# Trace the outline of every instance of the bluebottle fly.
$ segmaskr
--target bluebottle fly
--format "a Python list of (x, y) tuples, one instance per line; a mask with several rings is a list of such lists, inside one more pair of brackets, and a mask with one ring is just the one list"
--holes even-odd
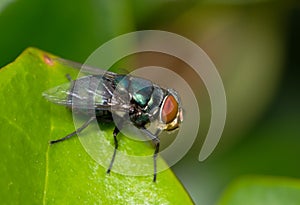
[(89, 124), (95, 120), (99, 122), (112, 122), (116, 123), (112, 113), (120, 118), (113, 132), (114, 144), (114, 151), (107, 173), (111, 171), (118, 147), (118, 143), (117, 136), (122, 126), (126, 120), (144, 133), (147, 137), (151, 139), (155, 147), (153, 158), (154, 170), (153, 181), (156, 181), (157, 169), (156, 161), (159, 150), (160, 142), (158, 135), (163, 131), (169, 132), (177, 129), (183, 120), (183, 113), (180, 98), (176, 91), (164, 88), (146, 79), (137, 77), (130, 75), (119, 74), (86, 66), (70, 61), (62, 59), (55, 59), (62, 63), (78, 69), (82, 68), (87, 75), (74, 80), (69, 79), (70, 83), (65, 85), (61, 85), (43, 92), (44, 97), (51, 102), (75, 109), (88, 115), (94, 114), (78, 129), (62, 138), (55, 140), (49, 142), (53, 144), (63, 141), (75, 135), (85, 129)]

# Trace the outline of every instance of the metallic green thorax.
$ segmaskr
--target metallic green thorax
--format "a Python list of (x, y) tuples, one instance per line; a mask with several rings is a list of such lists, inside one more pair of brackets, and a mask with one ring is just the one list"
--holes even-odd
[(131, 121), (138, 126), (143, 126), (149, 122), (150, 122), (151, 118), (155, 118), (158, 115), (160, 106), (163, 101), (165, 94), (166, 96), (166, 91), (148, 80), (131, 76), (126, 76), (120, 75), (114, 79), (114, 83), (116, 86), (116, 90), (123, 93), (126, 92), (129, 94), (129, 98), (130, 102), (134, 105), (131, 117)]

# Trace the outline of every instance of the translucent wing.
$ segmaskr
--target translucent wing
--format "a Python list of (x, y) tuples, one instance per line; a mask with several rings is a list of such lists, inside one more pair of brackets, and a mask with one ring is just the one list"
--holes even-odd
[(110, 75), (114, 76), (115, 74), (115, 73), (102, 69), (99, 68), (86, 65), (76, 62), (68, 60), (61, 58), (55, 58), (55, 62), (56, 61), (64, 65), (69, 66), (73, 68), (82, 71), (80, 72), (89, 75), (102, 75), (102, 76), (106, 75), (106, 76)]
[(114, 86), (114, 78), (120, 75), (110, 72), (103, 75), (91, 75), (82, 77), (69, 83), (63, 84), (43, 92), (44, 97), (51, 102), (69, 107), (75, 108), (83, 110), (120, 110), (127, 111), (129, 107), (129, 103), (126, 95), (119, 96), (115, 91)]
[(72, 104), (72, 102), (70, 98), (69, 97), (70, 93), (71, 83), (66, 83), (61, 85), (60, 85), (45, 91), (44, 91), (42, 95), (49, 101), (55, 103), (55, 104), (68, 105)]

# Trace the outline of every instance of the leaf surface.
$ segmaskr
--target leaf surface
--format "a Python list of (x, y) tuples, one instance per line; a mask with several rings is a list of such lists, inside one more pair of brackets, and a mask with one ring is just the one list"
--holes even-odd
[(219, 205), (241, 205), (239, 204), (248, 205), (295, 205), (300, 204), (300, 181), (296, 179), (285, 178), (281, 177), (255, 176), (247, 176), (239, 179), (232, 183), (225, 191), (218, 204)]
[[(2, 204), (116, 204), (194, 204), (187, 193), (170, 169), (159, 173), (156, 184), (152, 182), (152, 176), (127, 176), (115, 173), (106, 174), (107, 167), (101, 167), (85, 150), (77, 137), (50, 146), (48, 141), (60, 138), (74, 131), (74, 126), (71, 111), (65, 107), (53, 104), (45, 100), (42, 96), (42, 92), (48, 89), (67, 82), (66, 74), (69, 74), (75, 80), (78, 70), (59, 63), (52, 54), (33, 48), (28, 48), (15, 61), (0, 70), (0, 91), (1, 95), (0, 108), (0, 136), (1, 140), (0, 147), (1, 162), (0, 173), (0, 196)], [(147, 155), (155, 150), (147, 143), (139, 142), (120, 136), (120, 150)], [(104, 130), (103, 140), (113, 144), (112, 130), (114, 125), (108, 124), (100, 125)], [(88, 129), (86, 137), (93, 137), (92, 129)], [(105, 148), (103, 152), (111, 152)]]

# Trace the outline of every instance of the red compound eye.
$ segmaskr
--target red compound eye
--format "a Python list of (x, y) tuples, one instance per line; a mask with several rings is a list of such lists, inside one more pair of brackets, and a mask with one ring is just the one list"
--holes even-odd
[(176, 100), (172, 95), (168, 95), (163, 105), (162, 110), (161, 118), (163, 122), (167, 124), (173, 121), (177, 115), (178, 109), (178, 104)]

